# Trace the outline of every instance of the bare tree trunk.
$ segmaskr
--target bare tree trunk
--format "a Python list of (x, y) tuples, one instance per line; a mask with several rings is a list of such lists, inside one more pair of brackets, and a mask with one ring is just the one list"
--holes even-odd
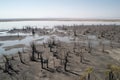
[(105, 44), (102, 44), (102, 51), (104, 54), (105, 50)]
[(18, 53), (21, 63), (25, 64), (22, 57), (22, 53), (20, 52), (18, 52)]
[(74, 43), (73, 51), (75, 54), (76, 50), (76, 43)]
[(10, 71), (10, 70), (16, 73), (17, 75), (18, 73), (18, 71), (16, 69), (15, 71), (11, 63), (9, 58), (5, 55), (2, 56), (5, 58), (6, 62), (5, 63), (5, 67), (4, 72), (8, 72), (6, 73), (11, 74)]
[(50, 52), (52, 52), (52, 47), (50, 47)]
[(67, 67), (68, 59), (68, 52), (65, 57), (64, 68), (65, 71), (67, 71)]
[(84, 58), (83, 53), (81, 48), (80, 57), (80, 62), (83, 63), (83, 56)]
[(41, 64), (41, 68), (43, 69), (44, 68), (43, 65), (43, 59), (42, 54), (40, 54)]
[(110, 71), (109, 74), (109, 80), (114, 80), (114, 76), (112, 71)]
[(6, 55), (3, 55), (3, 57), (4, 57), (6, 61), (5, 62), (5, 68), (4, 72), (9, 72), (9, 64), (10, 66), (9, 60)]
[(113, 48), (113, 43), (111, 39), (110, 43), (110, 47)]
[(47, 63), (47, 68), (49, 68), (48, 63), (49, 63), (47, 58), (47, 62), (46, 65)]
[(32, 34), (34, 37), (35, 34), (35, 30), (33, 28), (32, 30)]
[(32, 49), (32, 53), (31, 60), (34, 61), (35, 61), (35, 53), (36, 49), (34, 41), (31, 45)]
[(56, 67), (54, 58), (53, 57), (53, 61), (54, 69)]
[(37, 56), (38, 54), (38, 59), (40, 59), (40, 53), (38, 51)]
[(80, 56), (80, 62), (83, 63), (83, 56)]
[(90, 80), (90, 72), (88, 75), (88, 80)]
[(92, 45), (90, 39), (88, 42), (88, 53), (91, 53), (92, 49)]

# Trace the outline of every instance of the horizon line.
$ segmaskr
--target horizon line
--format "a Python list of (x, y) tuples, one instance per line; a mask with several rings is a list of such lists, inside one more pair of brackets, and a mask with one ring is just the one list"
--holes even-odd
[(107, 21), (112, 22), (120, 22), (120, 18), (2, 18), (1, 17), (0, 22), (6, 22), (19, 21), (100, 21), (109, 22)]

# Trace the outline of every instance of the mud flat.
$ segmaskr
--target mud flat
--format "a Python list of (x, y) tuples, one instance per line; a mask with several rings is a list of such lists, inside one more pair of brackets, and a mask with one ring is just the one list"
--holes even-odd
[(9, 30), (1, 30), (0, 28), (0, 32), (4, 32)]
[(17, 45), (9, 46), (3, 47), (6, 51), (17, 48), (22, 48), (26, 46), (23, 44), (19, 44)]
[(0, 43), (0, 47), (1, 46), (4, 44)]
[(13, 40), (21, 40), (25, 38), (27, 36), (0, 36), (0, 41), (4, 41)]

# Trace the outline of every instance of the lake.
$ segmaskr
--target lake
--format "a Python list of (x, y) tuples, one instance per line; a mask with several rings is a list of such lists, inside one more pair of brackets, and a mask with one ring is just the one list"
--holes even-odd
[(93, 25), (91, 24), (97, 25), (101, 24), (104, 25), (104, 24), (108, 25), (113, 24), (120, 25), (120, 22), (108, 22), (98, 21), (100, 22), (96, 21), (97, 22), (93, 21), (21, 21), (17, 22), (0, 22), (0, 29), (6, 29), (19, 28), (23, 28), (23, 26), (32, 26), (36, 27), (37, 26), (39, 28), (44, 28), (42, 27), (51, 28), (57, 25), (75, 25), (73, 24), (80, 25), (84, 25), (82, 24), (87, 25)]

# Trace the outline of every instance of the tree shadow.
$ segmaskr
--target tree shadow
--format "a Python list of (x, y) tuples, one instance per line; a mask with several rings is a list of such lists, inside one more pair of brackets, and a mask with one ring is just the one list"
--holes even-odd
[(82, 59), (86, 62), (90, 62), (91, 61), (84, 58)]
[(90, 65), (90, 63), (84, 61), (84, 62), (81, 63), (83, 64)]
[(73, 72), (69, 70), (66, 70), (66, 72), (73, 74), (77, 76), (82, 76), (80, 74)]
[(48, 71), (52, 73), (56, 72), (55, 71), (54, 69), (50, 68), (41, 68)]

